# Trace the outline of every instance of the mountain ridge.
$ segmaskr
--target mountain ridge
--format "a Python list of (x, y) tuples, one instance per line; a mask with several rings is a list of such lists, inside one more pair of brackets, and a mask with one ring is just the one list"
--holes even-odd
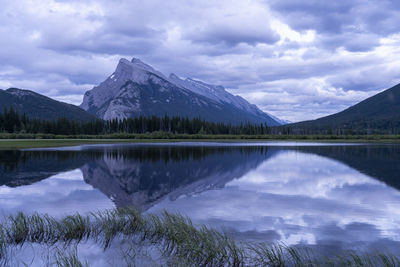
[(225, 90), (224, 86), (218, 85), (214, 85), (208, 84), (204, 82), (190, 78), (182, 79), (173, 73), (169, 74), (169, 80), (176, 84), (181, 86), (194, 92), (214, 100), (221, 103), (224, 102), (231, 104), (238, 108), (250, 113), (256, 116), (259, 116), (261, 120), (266, 114), (274, 120), (279, 121), (269, 114), (262, 111), (255, 105), (248, 102), (243, 98), (239, 96), (231, 94)]
[(314, 120), (300, 122), (287, 125), (289, 127), (296, 129), (329, 129), (336, 128), (352, 130), (361, 129), (383, 131), (391, 128), (395, 129), (396, 128), (400, 129), (400, 83), (394, 86), (364, 100), (340, 112)]
[(10, 88), (6, 90), (0, 90), (0, 110), (1, 112), (12, 107), (20, 114), (24, 114), (28, 117), (34, 119), (53, 120), (61, 118), (66, 118), (81, 121), (87, 121), (96, 118), (79, 107), (74, 105), (55, 100), (46, 96), (37, 93), (30, 90), (14, 88)]
[[(101, 83), (85, 93), (83, 101), (80, 107), (92, 114), (104, 119), (120, 119), (139, 116), (160, 116), (169, 115), (193, 118), (198, 117), (202, 119), (214, 122), (233, 123), (266, 123), (270, 126), (277, 126), (281, 123), (240, 97), (232, 95), (221, 86), (215, 86), (191, 79), (182, 81), (178, 76), (171, 74), (168, 78), (149, 65), (136, 58), (131, 61), (123, 58), (119, 62), (115, 71)], [(201, 86), (205, 89), (203, 91), (195, 90)]]

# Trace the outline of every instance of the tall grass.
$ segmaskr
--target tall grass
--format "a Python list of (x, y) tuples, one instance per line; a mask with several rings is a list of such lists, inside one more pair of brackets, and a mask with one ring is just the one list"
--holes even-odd
[[(328, 258), (316, 255), (312, 249), (290, 247), (280, 244), (272, 244), (241, 242), (236, 241), (227, 234), (204, 226), (194, 226), (190, 219), (181, 215), (165, 212), (160, 215), (144, 215), (133, 209), (116, 209), (84, 215), (77, 214), (58, 219), (45, 215), (36, 214), (26, 215), (22, 213), (6, 218), (0, 226), (0, 259), (5, 260), (7, 256), (7, 248), (22, 246), (26, 244), (40, 244), (50, 247), (57, 244), (65, 246), (75, 246), (83, 241), (92, 240), (107, 250), (113, 241), (137, 242), (145, 247), (156, 247), (161, 254), (163, 264), (173, 266), (272, 266), (276, 267), (283, 266), (400, 266), (400, 261), (398, 257), (382, 253), (370, 254), (360, 254), (350, 251), (340, 255), (333, 255)], [(57, 266), (87, 266), (87, 263), (82, 263), (75, 252), (69, 253), (57, 253), (55, 262)], [(125, 258), (129, 266), (133, 265), (135, 252), (125, 252)]]
[(54, 258), (54, 265), (61, 267), (87, 267), (90, 265), (86, 262), (87, 261), (83, 262), (79, 259), (78, 254), (76, 248), (74, 248), (74, 249), (70, 251), (70, 250), (65, 251), (59, 250), (55, 253)]

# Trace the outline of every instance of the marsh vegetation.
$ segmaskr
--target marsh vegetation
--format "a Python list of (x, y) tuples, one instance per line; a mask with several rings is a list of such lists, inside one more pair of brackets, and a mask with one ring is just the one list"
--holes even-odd
[(56, 252), (47, 264), (57, 266), (89, 266), (85, 259), (79, 259), (76, 247), (79, 243), (91, 241), (99, 245), (105, 250), (109, 249), (113, 241), (123, 242), (131, 245), (129, 249), (124, 251), (124, 260), (127, 266), (134, 266), (137, 262), (135, 250), (140, 246), (148, 250), (157, 251), (157, 260), (159, 265), (176, 266), (398, 266), (400, 262), (398, 257), (380, 252), (365, 254), (355, 251), (350, 251), (337, 255), (326, 257), (317, 255), (313, 250), (302, 247), (290, 247), (283, 244), (274, 244), (243, 242), (238, 241), (223, 231), (218, 231), (202, 225), (194, 225), (189, 218), (181, 215), (165, 212), (159, 215), (149, 214), (142, 214), (133, 209), (126, 208), (93, 213), (85, 215), (76, 214), (60, 218), (55, 218), (47, 215), (37, 214), (28, 215), (21, 213), (5, 218), (0, 227), (0, 258), (1, 266), (8, 266), (12, 260), (9, 253), (13, 249), (35, 244)]

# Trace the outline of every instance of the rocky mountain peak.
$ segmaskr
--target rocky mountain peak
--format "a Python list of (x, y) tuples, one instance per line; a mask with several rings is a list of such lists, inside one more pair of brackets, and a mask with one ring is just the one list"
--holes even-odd
[(115, 71), (103, 82), (85, 94), (81, 107), (93, 114), (104, 119), (123, 118), (133, 117), (141, 115), (149, 116), (153, 115), (162, 116), (166, 115), (177, 116), (198, 117), (213, 121), (226, 122), (266, 122), (270, 125), (278, 125), (277, 121), (242, 98), (231, 94), (222, 86), (209, 84), (191, 78), (183, 79), (172, 73), (167, 78), (160, 72), (136, 57), (129, 61), (122, 57)]
[(145, 76), (138, 80), (137, 81), (142, 82), (144, 78), (148, 78), (149, 73), (150, 74), (155, 74), (165, 79), (167, 79), (162, 73), (154, 69), (154, 68), (147, 64), (141, 61), (140, 59), (134, 58), (130, 61), (124, 58), (120, 59), (119, 63), (115, 72), (115, 74), (120, 74), (120, 72), (126, 72), (126, 74), (130, 75), (131, 80), (136, 81), (136, 79), (139, 78), (138, 75)]

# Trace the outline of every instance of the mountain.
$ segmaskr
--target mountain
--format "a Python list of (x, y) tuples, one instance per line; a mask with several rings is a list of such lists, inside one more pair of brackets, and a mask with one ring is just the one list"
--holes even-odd
[(371, 97), (345, 110), (335, 114), (325, 117), (310, 121), (301, 122), (288, 125), (292, 128), (297, 129), (347, 129), (364, 131), (362, 130), (389, 131), (396, 131), (400, 130), (400, 84), (393, 87)]
[(120, 119), (141, 116), (162, 116), (167, 115), (193, 118), (198, 117), (208, 121), (231, 123), (237, 124), (242, 122), (261, 123), (266, 123), (271, 126), (281, 125), (276, 120), (242, 98), (230, 94), (221, 86), (214, 86), (190, 79), (182, 80), (172, 73), (168, 78), (158, 71), (134, 57), (131, 61), (121, 59), (114, 73), (99, 85), (85, 93), (81, 107), (90, 113), (106, 120), (116, 118)]
[(110, 148), (102, 157), (87, 163), (81, 169), (85, 182), (102, 192), (115, 203), (117, 207), (132, 206), (144, 211), (166, 198), (174, 200), (183, 195), (196, 195), (209, 190), (221, 189), (229, 182), (242, 176), (259, 166), (262, 162), (275, 155), (276, 149), (261, 147), (209, 147), (205, 149), (199, 146), (192, 147), (182, 146), (142, 147), (138, 149), (122, 147), (118, 148)]
[(0, 90), (0, 113), (6, 108), (9, 109), (11, 106), (21, 114), (26, 114), (29, 118), (51, 120), (64, 117), (70, 119), (84, 121), (94, 119), (95, 117), (77, 106), (57, 101), (32, 91), (14, 88), (12, 88), (5, 90)]
[(255, 105), (248, 102), (242, 97), (233, 95), (226, 91), (224, 87), (219, 85), (212, 85), (199, 81), (189, 78), (185, 79), (181, 79), (176, 75), (172, 73), (169, 77), (170, 81), (184, 89), (187, 89), (193, 92), (211, 99), (217, 102), (222, 104), (226, 103), (231, 105), (242, 111), (247, 113), (253, 116), (261, 121), (266, 121), (268, 125), (277, 125), (284, 124), (281, 120), (269, 114), (262, 111)]

